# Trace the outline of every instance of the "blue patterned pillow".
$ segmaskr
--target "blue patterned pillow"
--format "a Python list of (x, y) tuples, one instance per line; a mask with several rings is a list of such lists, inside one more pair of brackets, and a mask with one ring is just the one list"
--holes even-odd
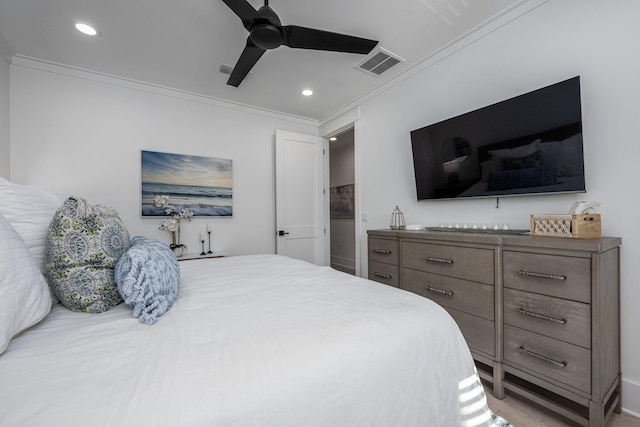
[(133, 316), (138, 318), (141, 323), (152, 325), (156, 323), (159, 317), (166, 313), (176, 299), (180, 280), (180, 268), (174, 254), (167, 245), (155, 239), (142, 236), (137, 236), (131, 239), (130, 247), (117, 263), (115, 270), (115, 278), (119, 291), (127, 305), (133, 308)]
[(96, 313), (103, 312), (119, 304), (122, 300), (115, 283), (113, 275), (116, 262), (127, 249), (129, 242), (129, 235), (115, 210), (101, 205), (91, 205), (84, 198), (69, 197), (56, 212), (50, 224), (46, 245), (45, 267), (49, 282), (60, 302), (73, 311)]

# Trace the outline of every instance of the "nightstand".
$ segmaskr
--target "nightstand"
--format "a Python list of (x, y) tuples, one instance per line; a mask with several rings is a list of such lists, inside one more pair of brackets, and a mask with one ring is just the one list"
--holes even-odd
[(177, 261), (183, 261), (199, 259), (210, 258), (220, 258), (228, 256), (229, 255), (225, 252), (216, 252), (214, 253), (202, 255), (197, 253), (190, 253), (176, 257)]

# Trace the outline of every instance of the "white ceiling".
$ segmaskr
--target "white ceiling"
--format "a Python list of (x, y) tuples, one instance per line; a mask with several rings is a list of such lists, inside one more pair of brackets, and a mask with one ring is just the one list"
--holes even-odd
[[(283, 25), (293, 24), (379, 40), (378, 45), (407, 60), (379, 77), (373, 77), (354, 68), (365, 56), (354, 54), (294, 49), (283, 46), (267, 52), (252, 70), (252, 74), (237, 88), (226, 85), (228, 75), (219, 72), (221, 65), (234, 66), (244, 47), (248, 33), (237, 16), (220, 0), (0, 0), (0, 42), (10, 57), (34, 59), (152, 84), (317, 120), (321, 119), (416, 65), (454, 41), (489, 24), (503, 14), (529, 0), (323, 0), (273, 0), (268, 3), (279, 16)], [(73, 24), (78, 20), (88, 23), (99, 29), (99, 36), (91, 38), (76, 31)], [(309, 87), (316, 93), (308, 99), (300, 95), (301, 89)], [(257, 10), (263, 3), (257, 0), (249, 0)]]

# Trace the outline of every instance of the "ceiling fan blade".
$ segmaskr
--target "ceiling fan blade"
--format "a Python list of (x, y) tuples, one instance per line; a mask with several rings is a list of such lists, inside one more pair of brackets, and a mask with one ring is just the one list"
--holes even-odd
[(377, 45), (378, 41), (352, 36), (315, 29), (291, 25), (281, 27), (284, 41), (283, 44), (289, 47), (294, 48), (321, 50), (363, 54), (367, 54)]
[(236, 87), (238, 87), (253, 67), (265, 52), (266, 50), (256, 46), (249, 38), (245, 47), (230, 76), (226, 84)]
[(263, 19), (259, 12), (245, 0), (222, 0), (242, 21), (245, 28), (249, 30), (253, 23), (257, 20)]

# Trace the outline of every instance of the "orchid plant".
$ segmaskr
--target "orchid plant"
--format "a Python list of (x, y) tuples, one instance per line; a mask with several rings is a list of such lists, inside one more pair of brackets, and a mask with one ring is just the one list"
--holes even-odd
[(168, 218), (164, 219), (159, 228), (161, 230), (170, 232), (172, 241), (169, 247), (173, 250), (179, 249), (181, 251), (187, 249), (186, 245), (180, 243), (180, 225), (182, 218), (191, 221), (194, 213), (190, 210), (185, 208), (178, 210), (175, 206), (170, 204), (169, 197), (168, 195), (156, 195), (154, 198), (154, 206), (163, 208)]

